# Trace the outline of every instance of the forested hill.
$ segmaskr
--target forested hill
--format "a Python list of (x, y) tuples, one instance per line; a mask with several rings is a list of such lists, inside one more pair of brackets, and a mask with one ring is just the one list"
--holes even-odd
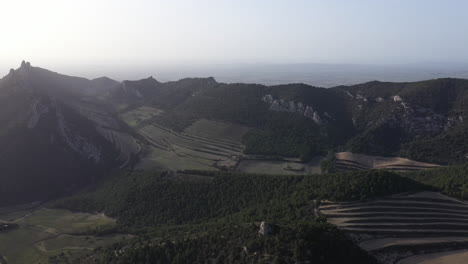
[(185, 79), (175, 82), (161, 83), (152, 78), (139, 81), (125, 82), (106, 99), (124, 111), (142, 105), (148, 105), (165, 111), (150, 121), (158, 123), (177, 130), (182, 130), (200, 118), (223, 120), (245, 125), (255, 128), (243, 138), (246, 145), (245, 153), (299, 157), (306, 159), (314, 155), (325, 153), (332, 149), (376, 155), (405, 157), (416, 160), (442, 164), (461, 163), (465, 161), (468, 153), (467, 146), (468, 81), (460, 79), (441, 79), (410, 83), (393, 83), (373, 82), (352, 86), (343, 86), (327, 89), (301, 84), (270, 86), (251, 84), (230, 84), (218, 83), (212, 78)]
[[(181, 131), (201, 119), (224, 121), (245, 126), (247, 132), (239, 143), (239, 155), (262, 155), (266, 157), (293, 157), (308, 161), (311, 157), (339, 151), (345, 151), (384, 156), (399, 156), (432, 163), (445, 164), (464, 163), (467, 159), (468, 148), (467, 103), (468, 80), (443, 79), (412, 83), (389, 83), (373, 82), (348, 87), (320, 88), (302, 84), (268, 86), (253, 84), (231, 84), (219, 83), (213, 78), (190, 78), (163, 83), (151, 77), (144, 80), (117, 82), (105, 77), (93, 80), (63, 75), (33, 66), (24, 61), (19, 69), (13, 70), (0, 81), (0, 118), (3, 128), (0, 132), (0, 164), (4, 171), (0, 178), (0, 204), (5, 204), (43, 200), (73, 191), (96, 180), (113, 168), (124, 168), (136, 163), (145, 146), (149, 144), (138, 133), (138, 126), (151, 125), (161, 126), (168, 130)], [(144, 105), (149, 118), (132, 127), (122, 119), (124, 115)]]
[[(209, 260), (217, 263), (377, 263), (357, 247), (337, 229), (326, 222), (315, 209), (324, 201), (363, 201), (394, 194), (428, 191), (439, 191), (457, 198), (467, 198), (468, 179), (464, 176), (468, 170), (467, 165), (401, 174), (378, 170), (306, 176), (280, 176), (201, 171), (167, 172), (137, 172), (115, 175), (101, 181), (98, 185), (79, 194), (56, 202), (55, 207), (88, 212), (102, 212), (117, 219), (118, 227), (109, 230), (103, 229), (90, 230), (88, 234), (101, 235), (118, 232), (136, 234), (138, 238), (116, 244), (110, 247), (95, 251), (75, 263), (170, 263), (205, 263)], [(266, 236), (259, 233), (261, 222), (266, 222), (270, 229)]]
[[(320, 199), (343, 200), (359, 200), (408, 191), (433, 189), (425, 185), (389, 172), (381, 171), (353, 172), (345, 174), (298, 176), (279, 176), (197, 171), (180, 172), (139, 172), (114, 176), (102, 181), (98, 186), (73, 197), (56, 202), (55, 207), (88, 212), (103, 212), (107, 215), (118, 219), (118, 228), (113, 230), (91, 230), (90, 233), (103, 235), (114, 232), (129, 232), (139, 235), (139, 239), (133, 239), (93, 253), (84, 259), (90, 263), (195, 263), (307, 263), (331, 263), (376, 263), (373, 259), (353, 244), (341, 232), (313, 213)], [(265, 235), (259, 234), (261, 221), (266, 221), (271, 230)]]

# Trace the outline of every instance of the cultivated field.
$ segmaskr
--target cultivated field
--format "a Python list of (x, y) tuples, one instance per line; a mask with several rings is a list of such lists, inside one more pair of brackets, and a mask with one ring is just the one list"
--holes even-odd
[(29, 263), (33, 264), (40, 263), (48, 263), (49, 257), (62, 255), (61, 258), (65, 258), (72, 259), (88, 253), (98, 247), (109, 245), (124, 239), (125, 235), (118, 235), (99, 237), (78, 234), (86, 231), (96, 229), (108, 228), (115, 225), (115, 220), (102, 215), (89, 214), (85, 213), (75, 213), (65, 210), (59, 210), (43, 208), (39, 208), (32, 211), (26, 210), (18, 214), (20, 217), (16, 219), (12, 219), (12, 213), (0, 214), (0, 219), (20, 226), (15, 229), (0, 233), (0, 256), (3, 256), (3, 263)]
[[(248, 130), (242, 126), (223, 122), (202, 120), (189, 127), (185, 132), (179, 133), (154, 123), (140, 128), (139, 132), (151, 145), (149, 153), (141, 160), (137, 167), (142, 169), (157, 168), (173, 170), (192, 169), (210, 170), (217, 169), (233, 169), (237, 167), (238, 160), (242, 155), (243, 146), (239, 140), (243, 134), (238, 135), (238, 133), (244, 133)], [(238, 131), (233, 134), (232, 131)]]
[(337, 169), (342, 170), (349, 170), (382, 169), (398, 171), (405, 171), (425, 169), (439, 167), (439, 165), (419, 162), (403, 158), (393, 157), (369, 156), (370, 155), (359, 154), (348, 152), (341, 152), (335, 154), (336, 160), (336, 165)]
[(137, 126), (142, 122), (152, 118), (161, 114), (163, 111), (159, 109), (147, 106), (142, 106), (122, 114), (122, 119), (129, 125), (133, 127)]
[(241, 142), (242, 138), (251, 128), (244, 126), (221, 121), (208, 120), (204, 119), (200, 119), (183, 131), (187, 134), (204, 138), (209, 138), (215, 140), (230, 142), (235, 144), (239, 144)]
[(468, 250), (460, 250), (456, 251), (452, 251), (440, 253), (435, 253), (415, 256), (404, 259), (398, 262), (398, 264), (444, 264), (448, 263), (453, 264), (466, 264), (468, 259)]
[(125, 158), (142, 150), (143, 154), (136, 168), (140, 169), (147, 169), (182, 170), (190, 169), (201, 170), (229, 170), (250, 173), (273, 174), (288, 174), (292, 175), (321, 173), (320, 162), (323, 157), (319, 157), (306, 164), (296, 160), (276, 160), (257, 158), (249, 158), (243, 154), (242, 138), (251, 129), (248, 127), (223, 121), (202, 119), (198, 120), (181, 132), (176, 132), (157, 123), (152, 122), (152, 118), (163, 113), (161, 110), (147, 106), (143, 106), (121, 114), (126, 123), (138, 130), (139, 134), (146, 139), (149, 146), (143, 149), (131, 138), (125, 134), (121, 135), (112, 130), (101, 132), (121, 150), (120, 160), (126, 165)]
[(236, 171), (249, 173), (268, 174), (298, 175), (311, 174), (321, 174), (321, 169), (320, 162), (325, 157), (317, 156), (308, 163), (302, 163), (298, 160), (294, 161), (290, 160), (272, 160), (246, 159), (241, 160)]
[[(327, 217), (329, 221), (348, 233), (362, 248), (368, 251), (384, 263), (392, 264), (397, 263), (444, 263), (448, 264), (458, 263), (454, 260), (464, 260), (459, 263), (468, 263), (468, 255), (455, 251), (468, 248), (468, 203), (451, 198), (438, 193), (430, 192), (421, 192), (414, 194), (402, 194), (371, 201), (340, 203), (325, 202), (319, 207), (319, 212)], [(439, 253), (446, 252), (436, 258), (426, 254)]]

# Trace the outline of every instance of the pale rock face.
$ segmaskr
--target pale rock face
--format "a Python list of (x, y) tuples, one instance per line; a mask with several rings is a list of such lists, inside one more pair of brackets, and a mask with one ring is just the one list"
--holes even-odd
[(270, 108), (269, 109), (273, 111), (281, 111), (280, 105), (278, 101), (279, 100), (274, 100), (270, 106)]
[(45, 105), (41, 103), (40, 98), (33, 103), (33, 104), (31, 108), (31, 116), (29, 120), (27, 125), (28, 129), (32, 129), (35, 128), (39, 121), (41, 116), (42, 115), (49, 112), (49, 108)]
[(312, 107), (308, 106), (306, 106), (306, 108), (304, 112), (304, 116), (307, 118), (312, 119), (314, 118), (314, 111)]
[(302, 102), (298, 102), (297, 105), (296, 109), (298, 113), (302, 114), (305, 110), (305, 107)]
[(91, 160), (95, 163), (99, 163), (101, 156), (101, 150), (89, 142), (85, 138), (78, 134), (74, 133), (74, 131), (67, 126), (66, 121), (62, 112), (62, 110), (54, 99), (53, 102), (56, 114), (58, 126), (58, 130), (59, 134), (69, 147), (78, 153), (82, 156)]
[(135, 95), (139, 98), (143, 98), (142, 94), (137, 90), (134, 90)]
[(267, 222), (261, 222), (259, 232), (257, 232), (261, 235), (262, 235), (266, 236), (271, 234), (272, 233), (272, 229), (271, 225), (266, 223)]
[(296, 112), (296, 105), (294, 101), (289, 101), (289, 112), (293, 113)]
[(319, 115), (316, 111), (314, 111), (313, 116), (313, 118), (312, 118), (314, 122), (318, 125), (322, 125), (322, 120)]
[[(324, 123), (318, 112), (314, 110), (311, 106), (305, 105), (301, 102), (296, 102), (291, 100), (287, 101), (283, 99), (275, 99), (272, 95), (268, 94), (263, 96), (261, 100), (265, 103), (270, 104), (269, 110), (274, 111), (282, 112), (297, 113), (302, 115), (307, 118), (313, 120), (318, 126)], [(329, 119), (332, 119), (332, 116), (326, 112), (325, 116)]]
[(345, 91), (348, 96), (352, 98), (354, 98), (354, 97), (349, 91)]
[(272, 104), (274, 100), (273, 96), (269, 94), (268, 94), (264, 96), (263, 95), (262, 101), (269, 104)]
[(368, 99), (360, 94), (357, 94), (356, 98), (364, 101), (365, 102), (369, 101), (368, 100)]
[(398, 95), (396, 95), (391, 98), (395, 101), (393, 102), (402, 102), (402, 98)]

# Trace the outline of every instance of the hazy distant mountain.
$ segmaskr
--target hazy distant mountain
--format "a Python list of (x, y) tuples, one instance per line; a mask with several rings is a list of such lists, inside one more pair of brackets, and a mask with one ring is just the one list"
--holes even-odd
[(123, 79), (140, 79), (146, 76), (152, 75), (160, 81), (172, 81), (190, 77), (204, 77), (213, 76), (217, 81), (228, 83), (254, 83), (268, 85), (276, 85), (292, 83), (303, 83), (319, 87), (332, 87), (340, 85), (353, 85), (370, 81), (395, 82), (411, 82), (442, 78), (468, 78), (468, 64), (458, 63), (425, 63), (384, 65), (380, 64), (327, 64), (313, 63), (291, 64), (234, 64), (170, 65), (138, 65), (121, 67), (105, 65), (91, 69), (68, 69), (73, 72), (78, 72), (83, 76), (93, 76), (104, 73), (108, 75)]

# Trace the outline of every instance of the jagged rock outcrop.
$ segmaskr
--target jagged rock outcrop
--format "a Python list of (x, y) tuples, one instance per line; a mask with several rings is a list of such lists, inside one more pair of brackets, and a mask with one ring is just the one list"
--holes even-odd
[[(318, 111), (314, 110), (313, 106), (306, 105), (301, 102), (297, 102), (290, 100), (288, 101), (284, 99), (275, 99), (270, 93), (262, 97), (262, 101), (270, 105), (269, 109), (272, 111), (283, 112), (293, 113), (300, 114), (307, 118), (311, 120), (318, 125), (322, 125), (324, 122), (323, 118), (320, 115)], [(327, 113), (325, 116), (328, 119), (332, 119), (331, 115)]]
[(418, 134), (423, 133), (439, 133), (447, 130), (455, 126), (463, 123), (463, 118), (461, 115), (453, 114), (445, 115), (438, 113), (431, 109), (408, 103), (399, 95), (392, 96), (393, 102), (401, 105), (403, 111), (395, 110), (395, 114), (393, 119), (388, 122), (399, 122), (402, 127), (409, 132)]

